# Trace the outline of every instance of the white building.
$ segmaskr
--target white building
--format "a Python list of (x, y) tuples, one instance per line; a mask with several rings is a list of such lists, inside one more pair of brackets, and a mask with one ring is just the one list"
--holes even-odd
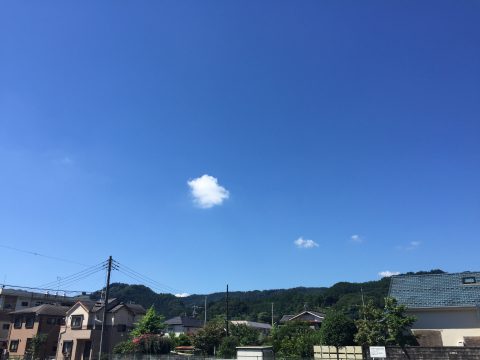
[(417, 317), (411, 331), (417, 336), (418, 343), (423, 346), (480, 346), (480, 272), (463, 272), (465, 273), (413, 275), (402, 275), (392, 277), (390, 287), (389, 296), (397, 299), (398, 303), (406, 306), (409, 314)]

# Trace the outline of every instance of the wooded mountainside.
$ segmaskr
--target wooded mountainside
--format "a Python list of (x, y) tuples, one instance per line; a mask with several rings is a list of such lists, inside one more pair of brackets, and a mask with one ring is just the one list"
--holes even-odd
[[(298, 287), (297, 288), (241, 292), (237, 291), (229, 292), (229, 310), (231, 319), (267, 322), (271, 322), (271, 303), (274, 303), (274, 321), (277, 322), (284, 314), (295, 314), (305, 309), (322, 312), (332, 307), (356, 318), (359, 308), (362, 303), (362, 288), (365, 301), (372, 300), (379, 306), (383, 306), (383, 300), (387, 296), (391, 278), (383, 278), (379, 280), (360, 283), (340, 282), (328, 288)], [(187, 297), (180, 298), (170, 294), (159, 294), (144, 285), (131, 285), (120, 283), (112, 283), (110, 290), (110, 297), (119, 299), (124, 302), (134, 302), (148, 308), (153, 305), (158, 313), (163, 315), (166, 319), (180, 315), (192, 316), (194, 305), (198, 306), (196, 316), (199, 320), (204, 318), (204, 303), (205, 295), (191, 295)], [(225, 292), (207, 294), (207, 310), (208, 320), (225, 314)], [(443, 273), (443, 270), (433, 270), (409, 274)], [(98, 299), (100, 295), (100, 290), (92, 294), (92, 299)]]

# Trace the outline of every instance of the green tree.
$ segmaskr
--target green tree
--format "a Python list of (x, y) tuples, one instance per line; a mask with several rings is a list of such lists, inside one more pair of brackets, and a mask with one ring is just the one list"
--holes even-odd
[(260, 331), (243, 324), (235, 325), (231, 324), (230, 331), (231, 335), (237, 339), (238, 346), (246, 346), (259, 345), (261, 344), (260, 337)]
[(273, 328), (269, 340), (274, 349), (274, 350), (278, 357), (292, 357), (313, 358), (313, 346), (320, 344), (320, 332), (312, 329), (308, 323), (292, 321), (293, 322), (288, 322), (284, 325)]
[(135, 353), (140, 351), (140, 349), (138, 345), (134, 343), (130, 340), (125, 341), (121, 342), (114, 346), (113, 351), (114, 354), (130, 354)]
[(42, 358), (45, 352), (45, 345), (48, 337), (47, 334), (40, 334), (36, 335), (32, 338), (26, 351), (31, 357), (33, 360)]
[(234, 359), (236, 356), (236, 347), (239, 346), (238, 338), (234, 336), (229, 336), (223, 338), (220, 344), (218, 354), (221, 357), (225, 359)]
[(145, 315), (139, 322), (135, 324), (135, 328), (131, 331), (131, 336), (135, 338), (145, 334), (157, 334), (161, 333), (165, 326), (163, 322), (164, 318), (160, 315), (157, 315), (155, 310), (152, 305), (147, 311)]
[(406, 307), (402, 305), (398, 305), (397, 301), (393, 298), (387, 297), (385, 300), (385, 305), (383, 309), (376, 308), (372, 301), (370, 302), (361, 310), (360, 317), (356, 322), (358, 330), (354, 340), (361, 345), (397, 345), (401, 346), (410, 345), (417, 345), (416, 340), (409, 329), (415, 321), (415, 317), (406, 315)]
[(331, 346), (335, 346), (337, 350), (337, 359), (339, 358), (338, 352), (338, 348), (345, 346), (354, 344), (355, 325), (353, 321), (342, 313), (331, 311), (326, 317), (322, 324), (320, 331), (320, 336), (322, 344)]
[(225, 332), (223, 321), (212, 321), (207, 323), (205, 327), (197, 332), (193, 337), (192, 342), (194, 347), (205, 355), (214, 355), (215, 349), (218, 349), (223, 339), (226, 335), (226, 330)]

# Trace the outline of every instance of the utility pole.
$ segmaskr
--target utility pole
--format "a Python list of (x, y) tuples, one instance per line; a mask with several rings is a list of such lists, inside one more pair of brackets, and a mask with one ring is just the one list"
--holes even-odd
[(205, 313), (204, 314), (204, 326), (206, 325), (207, 321), (207, 296), (205, 296), (205, 300), (204, 309)]
[(106, 325), (107, 317), (107, 308), (109, 299), (110, 283), (110, 278), (112, 267), (112, 256), (109, 256), (108, 262), (107, 273), (106, 291), (105, 293), (104, 308), (101, 333), (100, 339), (99, 354), (99, 360), (101, 360), (102, 356), (103, 341), (105, 334)]
[(274, 304), (272, 301), (271, 306), (271, 325), (273, 328), (274, 324)]
[(229, 288), (227, 283), (226, 296), (226, 332), (227, 338), (229, 335)]
[(365, 309), (365, 303), (364, 298), (363, 287), (361, 287), (361, 293), (362, 307), (362, 311), (364, 316), (364, 320), (366, 320)]

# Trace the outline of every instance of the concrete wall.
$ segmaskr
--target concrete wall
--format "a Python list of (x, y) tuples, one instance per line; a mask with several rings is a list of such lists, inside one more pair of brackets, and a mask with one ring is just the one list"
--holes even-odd
[[(408, 347), (403, 350), (399, 347), (387, 347), (386, 350), (388, 360), (476, 360), (480, 359), (480, 348), (456, 347)], [(367, 350), (365, 358), (367, 360), (373, 360), (368, 354)]]

